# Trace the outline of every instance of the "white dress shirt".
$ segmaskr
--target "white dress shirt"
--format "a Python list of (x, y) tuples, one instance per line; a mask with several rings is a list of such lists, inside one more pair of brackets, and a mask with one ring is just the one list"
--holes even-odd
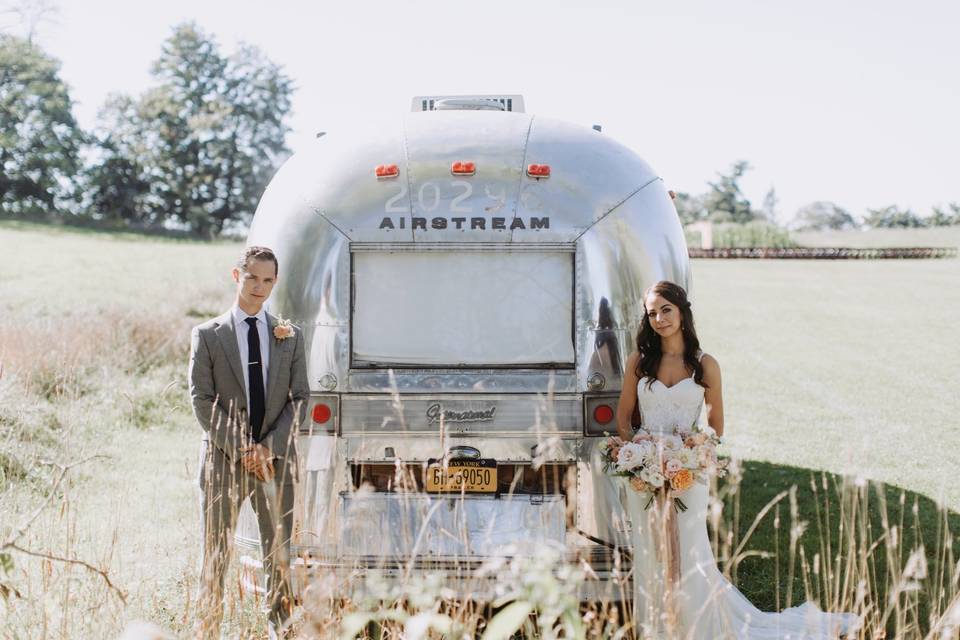
[(250, 328), (246, 320), (249, 316), (258, 319), (256, 324), (260, 341), (262, 375), (264, 386), (264, 398), (266, 399), (267, 387), (267, 374), (268, 370), (270, 345), (266, 312), (263, 308), (254, 316), (250, 316), (235, 304), (232, 308), (232, 317), (241, 360), (248, 409), (250, 405), (249, 360), (248, 333)]

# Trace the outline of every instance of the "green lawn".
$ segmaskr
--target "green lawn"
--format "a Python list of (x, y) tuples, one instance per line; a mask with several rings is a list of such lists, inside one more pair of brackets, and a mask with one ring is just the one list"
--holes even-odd
[(960, 316), (960, 260), (878, 261), (778, 261), (698, 260), (693, 264), (695, 312), (703, 348), (719, 360), (723, 372), (727, 452), (738, 457), (843, 473), (891, 483), (941, 500), (952, 509), (960, 510), (960, 462), (954, 452), (960, 449), (960, 396), (954, 389), (960, 380), (960, 342), (955, 335), (955, 322)]
[[(0, 352), (5, 371), (0, 384), (0, 539), (38, 502), (51, 471), (48, 460), (104, 456), (85, 464), (31, 531), (29, 544), (61, 554), (76, 555), (106, 566), (129, 599), (124, 607), (97, 578), (76, 567), (64, 571), (17, 555), (11, 579), (26, 597), (0, 609), (0, 628), (17, 630), (21, 637), (112, 637), (131, 619), (147, 619), (179, 633), (191, 618), (190, 599), (196, 576), (196, 507), (193, 480), (198, 432), (187, 406), (185, 375), (188, 326), (225, 308), (233, 292), (227, 272), (239, 249), (238, 243), (208, 244), (0, 223), (0, 240), (5, 259), (0, 275)], [(695, 311), (703, 347), (719, 359), (723, 371), (727, 433), (723, 453), (748, 460), (737, 500), (728, 499), (727, 515), (739, 500), (738, 536), (744, 533), (755, 515), (777, 492), (797, 484), (800, 517), (812, 522), (823, 499), (810, 490), (811, 470), (883, 481), (894, 504), (901, 487), (909, 491), (906, 510), (918, 499), (924, 531), (936, 531), (936, 499), (960, 511), (958, 396), (960, 345), (952, 325), (960, 315), (960, 261), (699, 261), (693, 266)], [(751, 556), (738, 566), (738, 580), (761, 608), (775, 607), (774, 569), (780, 586), (786, 585), (786, 557), (776, 562)], [(54, 368), (61, 364), (77, 374), (58, 385), (35, 384), (24, 394), (22, 370)], [(787, 524), (776, 534), (770, 520), (759, 528), (749, 549), (768, 551), (787, 534)], [(260, 620), (249, 612), (227, 612), (233, 633), (249, 631)], [(804, 541), (815, 554), (816, 538), (812, 533)], [(160, 358), (141, 352), (156, 344)], [(795, 577), (794, 592), (802, 593), (802, 578)]]

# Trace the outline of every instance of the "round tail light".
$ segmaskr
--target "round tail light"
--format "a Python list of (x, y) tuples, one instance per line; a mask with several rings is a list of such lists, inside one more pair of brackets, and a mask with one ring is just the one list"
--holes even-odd
[(332, 413), (330, 407), (325, 404), (319, 403), (313, 407), (312, 416), (313, 421), (318, 424), (323, 424), (330, 420)]
[(594, 409), (593, 416), (594, 420), (599, 424), (604, 425), (610, 423), (614, 417), (614, 410), (608, 405), (599, 405)]

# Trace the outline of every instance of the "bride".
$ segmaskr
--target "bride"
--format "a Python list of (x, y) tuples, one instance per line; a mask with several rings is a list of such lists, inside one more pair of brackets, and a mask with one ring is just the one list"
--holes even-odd
[[(856, 628), (859, 619), (852, 613), (824, 613), (812, 602), (777, 613), (762, 613), (719, 572), (707, 533), (708, 487), (697, 482), (681, 496), (687, 511), (674, 512), (668, 501), (663, 509), (651, 503), (649, 494), (637, 492), (627, 485), (626, 510), (632, 521), (634, 616), (637, 637), (667, 637), (688, 640), (742, 639), (757, 640), (833, 639)], [(708, 425), (721, 437), (724, 430), (720, 365), (715, 358), (700, 351), (690, 305), (683, 287), (662, 280), (644, 292), (645, 313), (637, 337), (637, 350), (627, 360), (617, 412), (617, 431), (625, 442), (634, 437), (631, 420), (635, 405), (640, 410), (643, 428), (654, 435), (672, 433), (675, 427), (688, 428), (697, 421), (705, 404)], [(668, 572), (666, 557), (669, 553), (665, 521), (675, 517), (678, 544), (673, 552), (680, 568)]]

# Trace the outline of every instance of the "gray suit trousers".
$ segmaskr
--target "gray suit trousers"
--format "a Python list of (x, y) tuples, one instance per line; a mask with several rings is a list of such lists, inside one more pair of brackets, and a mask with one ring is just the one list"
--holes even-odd
[(197, 596), (199, 637), (218, 637), (223, 611), (223, 592), (230, 548), (242, 501), (249, 498), (258, 520), (264, 573), (267, 579), (266, 604), (269, 608), (269, 621), (279, 629), (288, 618), (293, 605), (289, 571), (289, 551), (292, 528), (294, 500), (294, 487), (289, 473), (284, 473), (278, 464), (276, 477), (271, 482), (261, 482), (237, 464), (229, 462), (223, 452), (208, 442), (204, 442), (199, 473), (202, 542), (200, 583)]

